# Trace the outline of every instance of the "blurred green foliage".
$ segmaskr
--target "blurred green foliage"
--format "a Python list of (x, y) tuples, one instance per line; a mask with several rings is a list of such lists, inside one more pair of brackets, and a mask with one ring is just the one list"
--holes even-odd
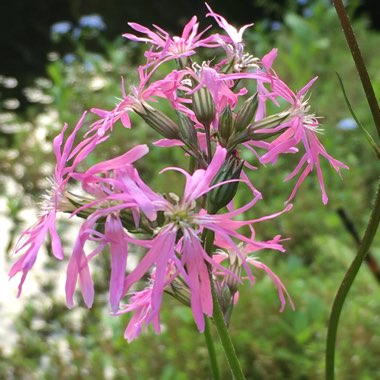
[[(342, 225), (336, 213), (338, 207), (344, 208), (362, 234), (369, 213), (379, 167), (373, 153), (358, 128), (346, 129), (339, 128), (341, 120), (350, 117), (335, 74), (340, 73), (357, 116), (370, 132), (374, 131), (362, 89), (333, 8), (321, 0), (304, 6), (303, 17), (289, 9), (282, 23), (259, 22), (246, 35), (247, 47), (261, 57), (273, 47), (280, 49), (274, 69), (296, 89), (302, 88), (315, 74), (319, 76), (310, 101), (315, 112), (323, 117), (324, 135), (322, 139), (328, 151), (351, 167), (342, 180), (329, 167), (325, 167), (325, 179), (330, 201), (327, 207), (323, 207), (316, 178), (309, 178), (301, 188), (291, 213), (257, 227), (259, 239), (268, 239), (279, 233), (292, 239), (285, 242), (287, 254), (260, 253), (260, 258), (282, 278), (296, 305), (296, 311), (287, 310), (279, 315), (277, 295), (269, 279), (257, 273), (257, 284), (252, 288), (244, 286), (232, 318), (231, 333), (248, 379), (323, 379), (326, 329), (330, 308), (338, 286), (356, 250), (351, 238)], [(41, 294), (23, 302), (26, 306), (15, 322), (18, 339), (10, 354), (0, 353), (0, 379), (154, 379), (167, 380), (206, 379), (210, 377), (206, 346), (202, 335), (197, 332), (190, 311), (168, 297), (164, 299), (162, 310), (163, 331), (160, 336), (148, 333), (129, 345), (123, 338), (123, 331), (129, 316), (116, 318), (108, 315), (106, 293), (109, 264), (106, 257), (101, 257), (95, 270), (98, 297), (94, 308), (88, 311), (81, 306), (70, 312), (53, 294), (54, 282), (47, 277), (41, 281)], [(22, 116), (10, 111), (1, 111), (0, 148), (1, 190), (8, 198), (9, 216), (15, 223), (11, 238), (19, 231), (19, 212), (41, 193), (47, 184), (44, 179), (51, 168), (52, 155), (50, 142), (65, 121), (74, 126), (83, 110), (93, 107), (111, 109), (121, 95), (120, 75), (125, 78), (127, 86), (136, 84), (136, 66), (141, 58), (141, 46), (118, 39), (111, 43), (100, 40), (105, 54), (96, 54), (87, 49), (85, 40), (78, 40), (70, 58), (53, 54), (47, 70), (48, 78), (37, 79), (34, 88), (46, 104), (37, 103)], [(361, 271), (344, 308), (338, 335), (337, 352), (337, 379), (380, 380), (378, 361), (380, 353), (379, 317), (380, 313), (379, 285), (365, 265)], [(257, 205), (250, 216), (256, 217), (280, 210), (293, 185), (282, 181), (295, 165), (295, 160), (288, 156), (275, 166), (263, 168), (260, 175), (253, 174), (254, 185), (263, 192), (264, 200)], [(158, 190), (171, 192), (178, 182), (176, 174), (155, 175), (161, 168), (169, 164), (183, 163), (182, 153), (174, 149), (152, 148), (149, 159), (138, 164), (141, 174)], [(101, 146), (91, 158), (89, 163), (117, 155), (135, 144), (153, 140), (158, 136), (136, 119), (130, 132), (118, 124), (111, 139)], [(380, 74), (377, 57), (380, 35), (368, 30), (366, 20), (361, 18), (353, 24), (376, 91), (380, 96)], [(230, 379), (221, 347), (216, 348), (224, 379)], [(380, 238), (376, 238), (373, 255), (380, 261)], [(50, 263), (47, 272), (63, 271), (62, 264)], [(245, 203), (249, 194), (241, 188), (239, 203)], [(16, 189), (9, 187), (13, 180)], [(246, 151), (242, 156), (250, 158)]]

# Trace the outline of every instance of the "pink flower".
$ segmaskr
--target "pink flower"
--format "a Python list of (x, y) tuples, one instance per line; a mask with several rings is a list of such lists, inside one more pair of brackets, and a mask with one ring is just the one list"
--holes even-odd
[(216, 34), (215, 39), (226, 52), (227, 56), (226, 63), (231, 69), (231, 62), (233, 68), (238, 72), (239, 72), (251, 67), (258, 67), (257, 65), (258, 59), (250, 54), (244, 52), (243, 34), (245, 30), (254, 24), (247, 24), (238, 30), (226, 21), (226, 19), (212, 11), (211, 7), (206, 3), (207, 8), (210, 12), (205, 16), (209, 17), (210, 16), (214, 18), (220, 27), (225, 30), (228, 36)]
[[(290, 104), (290, 109), (284, 111), (285, 121), (275, 127), (269, 128), (255, 129), (253, 133), (262, 134), (282, 133), (271, 142), (253, 140), (243, 144), (257, 154), (255, 147), (263, 148), (268, 151), (259, 159), (263, 164), (276, 162), (280, 154), (298, 152), (297, 146), (302, 142), (305, 152), (295, 169), (286, 179), (287, 181), (297, 175), (304, 167), (288, 200), (289, 203), (294, 197), (298, 189), (308, 174), (316, 168), (318, 179), (322, 194), (322, 200), (325, 205), (328, 201), (320, 163), (320, 156), (324, 156), (339, 174), (341, 168), (348, 169), (346, 165), (330, 156), (318, 139), (317, 134), (320, 130), (318, 119), (315, 115), (309, 113), (310, 107), (306, 96), (307, 92), (317, 78), (313, 79), (302, 88), (299, 92), (295, 93), (283, 82), (271, 68), (278, 51), (274, 49), (263, 58), (262, 63), (266, 72), (233, 73), (220, 76), (220, 80), (253, 79), (257, 82), (259, 105), (254, 121), (259, 121), (266, 116), (266, 103), (268, 99), (279, 107), (277, 99), (281, 98)], [(270, 90), (266, 88), (265, 83), (269, 86)]]
[[(127, 313), (132, 313), (132, 316), (128, 324), (124, 334), (125, 339), (130, 342), (139, 337), (139, 336), (143, 330), (147, 329), (148, 325), (151, 324), (155, 333), (159, 334), (161, 330), (160, 327), (160, 317), (159, 313), (153, 313), (152, 305), (153, 295), (152, 297), (153, 290), (153, 286), (156, 276), (156, 272), (154, 269), (150, 277), (149, 285), (141, 291), (137, 291), (131, 294), (129, 304), (122, 304), (120, 310), (116, 313), (113, 314), (117, 316)], [(164, 286), (168, 285), (172, 280), (174, 266), (172, 262), (169, 262), (167, 268), (165, 276), (165, 282)]]
[(128, 33), (122, 35), (132, 41), (145, 42), (161, 50), (154, 53), (150, 52), (150, 55), (156, 59), (161, 60), (166, 59), (164, 58), (176, 59), (189, 56), (195, 54), (195, 49), (202, 47), (207, 47), (211, 48), (219, 46), (215, 42), (213, 36), (202, 38), (203, 35), (209, 28), (198, 34), (198, 30), (199, 24), (196, 16), (193, 16), (191, 20), (185, 26), (181, 36), (177, 36), (171, 37), (166, 31), (155, 25), (156, 32), (136, 23), (128, 23), (128, 25), (137, 31), (147, 36), (145, 37), (141, 37)]
[(287, 297), (293, 311), (295, 308), (293, 302), (290, 296), (285, 287), (278, 276), (266, 265), (258, 260), (252, 257), (248, 257), (250, 258), (247, 258), (247, 262), (251, 265), (266, 272), (277, 289), (281, 305), (280, 308), (280, 312), (283, 312), (285, 308), (286, 302)]
[[(280, 312), (284, 311), (286, 304), (286, 297), (294, 311), (294, 305), (285, 287), (277, 275), (266, 265), (253, 256), (250, 256), (251, 253), (263, 249), (248, 243), (241, 247), (241, 251), (244, 255), (246, 261), (251, 267), (257, 268), (266, 272), (277, 289), (280, 301)], [(223, 247), (227, 249), (228, 254), (224, 251), (220, 251), (215, 255), (213, 256), (214, 260), (220, 263), (228, 261), (230, 266), (234, 267), (234, 272), (240, 273), (239, 267), (241, 266), (240, 261), (233, 249), (227, 245), (222, 244)], [(280, 236), (276, 236), (273, 240), (266, 242), (265, 241), (266, 249), (283, 250), (282, 246), (279, 244)], [(236, 280), (230, 276), (222, 273), (224, 283), (232, 288), (236, 288)], [(221, 274), (217, 272), (216, 274)]]
[(84, 190), (95, 197), (94, 201), (77, 210), (76, 213), (87, 207), (87, 208), (104, 203), (118, 201), (136, 205), (134, 211), (137, 217), (139, 208), (143, 211), (149, 220), (155, 220), (157, 208), (152, 202), (162, 199), (148, 187), (141, 179), (137, 171), (131, 164), (147, 154), (149, 150), (146, 144), (142, 144), (134, 147), (122, 155), (112, 159), (96, 164), (83, 173), (76, 173), (72, 176), (77, 180), (80, 181)]
[(155, 102), (157, 98), (162, 98), (168, 100), (175, 109), (188, 111), (188, 109), (182, 104), (191, 102), (190, 100), (178, 95), (179, 91), (190, 91), (183, 80), (183, 77), (187, 74), (187, 70), (173, 70), (167, 76), (160, 80), (152, 81), (152, 77), (159, 65), (157, 62), (151, 67), (139, 66), (139, 82), (137, 86), (131, 86), (129, 95), (125, 92), (124, 83), (122, 79), (122, 99), (111, 111), (94, 108), (90, 110), (100, 118), (92, 124), (90, 129), (87, 135), (96, 134), (103, 137), (108, 131), (112, 131), (115, 123), (120, 121), (126, 129), (131, 128), (130, 112), (142, 111), (142, 105), (149, 101)]
[[(138, 226), (140, 209), (152, 220), (156, 220), (156, 210), (152, 204), (153, 200), (161, 199), (146, 186), (139, 176), (137, 171), (131, 164), (148, 153), (147, 145), (139, 145), (120, 156), (94, 165), (85, 172), (72, 174), (74, 178), (82, 183), (83, 189), (93, 196), (94, 200), (76, 210), (74, 214), (96, 207), (96, 211), (87, 218), (80, 229), (67, 270), (66, 289), (66, 299), (69, 307), (73, 307), (73, 298), (77, 281), (79, 280), (84, 301), (88, 307), (92, 306), (94, 295), (93, 285), (88, 262), (94, 257), (108, 244), (110, 245), (111, 257), (110, 302), (113, 312), (117, 311), (120, 300), (124, 294), (123, 289), (128, 250), (128, 243), (134, 243), (145, 247), (150, 246), (150, 241), (140, 241), (129, 236), (124, 229), (120, 213), (130, 209), (135, 219), (136, 228)], [(98, 242), (98, 247), (87, 255), (85, 251), (85, 245), (88, 240)], [(99, 221), (105, 219), (105, 228), (104, 233), (99, 232), (96, 227)]]
[[(190, 96), (203, 88), (207, 89), (211, 95), (213, 104), (215, 109), (215, 113), (214, 118), (211, 122), (211, 127), (216, 131), (218, 130), (219, 120), (220, 116), (227, 105), (234, 109), (238, 102), (239, 97), (247, 93), (247, 89), (244, 87), (235, 92), (230, 89), (234, 84), (233, 81), (223, 80), (224, 74), (219, 73), (216, 69), (211, 67), (204, 63), (202, 66), (193, 65), (192, 69), (185, 70), (189, 76), (193, 77), (196, 84), (194, 88), (185, 90), (187, 95)], [(193, 111), (186, 107), (179, 108), (176, 108), (185, 114), (194, 122), (196, 127), (201, 128), (202, 132), (204, 132), (204, 127), (197, 119)], [(204, 133), (198, 133), (198, 143), (202, 150), (207, 146)]]
[[(152, 247), (137, 266), (126, 278), (124, 286), (125, 294), (133, 284), (142, 278), (149, 268), (155, 265), (155, 276), (152, 289), (152, 315), (158, 315), (165, 285), (165, 275), (169, 263), (173, 262), (179, 274), (183, 276), (191, 291), (191, 305), (196, 323), (200, 331), (204, 331), (204, 314), (212, 316), (212, 302), (209, 278), (206, 262), (211, 260), (204, 250), (198, 237), (198, 233), (192, 225), (196, 215), (193, 210), (195, 204), (195, 200), (210, 190), (210, 183), (222, 164), (226, 155), (226, 150), (219, 147), (210, 165), (207, 170), (199, 169), (191, 176), (181, 169), (177, 169), (185, 174), (187, 179), (183, 197), (181, 202), (173, 195), (174, 204), (164, 199), (155, 201), (156, 206), (164, 212), (168, 220), (167, 224), (163, 226), (152, 242)], [(176, 236), (180, 230), (184, 236), (177, 247)], [(177, 248), (181, 252), (182, 260), (176, 256)]]
[[(257, 80), (258, 104), (258, 108), (255, 117), (255, 121), (259, 121), (266, 116), (266, 103), (269, 98), (276, 106), (280, 106), (276, 99), (279, 95), (275, 92), (271, 91), (265, 87), (265, 82), (261, 80)], [(265, 70), (265, 74), (271, 83), (273, 83), (274, 78), (272, 75), (272, 73), (276, 75), (272, 69), (272, 66), (277, 56), (278, 49), (274, 48), (261, 59), (261, 62)]]
[(211, 16), (215, 19), (219, 26), (221, 28), (225, 30), (229, 37), (229, 40), (224, 38), (224, 39), (233, 44), (236, 50), (240, 54), (242, 54), (244, 48), (243, 39), (243, 34), (245, 30), (254, 24), (248, 24), (244, 26), (238, 30), (227, 22), (226, 19), (212, 11), (211, 7), (206, 3), (206, 7), (208, 8), (209, 12), (206, 16), (207, 17)]
[[(239, 249), (231, 238), (236, 238), (241, 241), (249, 243), (254, 246), (262, 247), (266, 244), (255, 242), (237, 232), (239, 228), (250, 223), (251, 221), (242, 222), (230, 219), (248, 210), (261, 197), (260, 193), (253, 189), (255, 196), (247, 205), (228, 213), (216, 215), (208, 214), (203, 210), (195, 212), (196, 200), (221, 184), (210, 186), (210, 184), (223, 163), (227, 154), (227, 150), (218, 146), (211, 162), (206, 170), (198, 169), (191, 175), (179, 168), (166, 168), (179, 171), (186, 176), (186, 184), (181, 201), (176, 195), (171, 195), (172, 202), (163, 198), (154, 202), (158, 209), (162, 210), (166, 218), (164, 226), (158, 231), (156, 236), (151, 242), (151, 248), (132, 272), (125, 278), (124, 293), (127, 293), (131, 286), (141, 279), (151, 267), (155, 266), (155, 277), (152, 287), (152, 293), (151, 312), (153, 316), (159, 313), (163, 291), (167, 283), (165, 276), (169, 263), (173, 263), (177, 274), (182, 276), (191, 293), (191, 306), (196, 324), (200, 331), (204, 331), (204, 315), (212, 316), (212, 298), (207, 263), (221, 271), (230, 272), (217, 263), (205, 252), (199, 237), (201, 231), (205, 228), (213, 231), (236, 250), (237, 255), (243, 260), (242, 264), (249, 277), (253, 280), (249, 267)], [(176, 242), (178, 232), (183, 236), (177, 244)]]
[[(74, 246), (73, 252), (68, 263), (65, 289), (66, 291), (66, 302), (69, 308), (74, 307), (74, 302), (73, 298), (78, 279), (85, 304), (91, 309), (94, 298), (94, 287), (89, 265), (89, 262), (102, 251), (108, 243), (110, 247), (111, 259), (110, 294), (110, 303), (112, 311), (115, 312), (119, 309), (119, 302), (124, 295), (123, 290), (128, 253), (128, 244), (132, 243), (147, 247), (150, 245), (149, 241), (141, 241), (133, 238), (126, 233), (122, 224), (119, 213), (123, 209), (135, 206), (132, 204), (123, 203), (116, 206), (101, 209), (91, 214), (84, 222), (80, 230)], [(85, 251), (85, 245), (87, 241), (92, 241), (99, 244), (94, 250), (87, 254)], [(100, 219), (105, 219), (105, 228), (104, 233), (98, 232), (96, 226)]]
[(121, 221), (117, 214), (109, 214), (106, 219), (105, 230), (104, 234), (110, 245), (111, 259), (110, 297), (111, 308), (114, 312), (118, 310), (120, 300), (123, 296), (123, 289), (128, 253), (128, 236), (125, 232)]
[[(23, 284), (29, 271), (33, 266), (36, 260), (38, 252), (46, 238), (47, 234), (50, 234), (52, 251), (54, 256), (59, 260), (63, 260), (63, 251), (61, 242), (56, 229), (56, 213), (66, 209), (64, 192), (66, 187), (73, 172), (77, 166), (95, 147), (101, 140), (92, 138), (82, 141), (79, 150), (77, 146), (73, 151), (74, 141), (77, 133), (82, 126), (86, 114), (85, 112), (71, 133), (62, 147), (64, 140), (64, 135), (68, 127), (65, 123), (60, 135), (56, 136), (53, 143), (53, 147), (57, 162), (55, 168), (54, 176), (51, 182), (51, 189), (49, 189), (42, 202), (41, 215), (37, 223), (25, 230), (17, 241), (15, 249), (16, 254), (24, 252), (22, 257), (11, 267), (9, 274), (10, 277), (21, 271), (22, 277), (18, 289), (18, 297), (20, 296)], [(68, 161), (73, 162), (68, 166)]]
[(155, 264), (155, 276), (152, 289), (151, 312), (152, 318), (159, 313), (163, 291), (166, 285), (165, 276), (168, 264), (172, 260), (178, 260), (175, 255), (175, 243), (177, 231), (171, 224), (161, 230), (159, 234), (151, 242), (152, 247), (143, 257), (136, 268), (126, 277), (124, 284), (124, 294), (128, 292), (129, 288), (143, 277), (151, 267)]
[(139, 337), (142, 331), (147, 328), (148, 324), (151, 323), (155, 332), (159, 334), (161, 330), (160, 327), (160, 319), (158, 313), (154, 314), (152, 318), (150, 318), (152, 311), (152, 292), (153, 288), (151, 284), (150, 286), (141, 291), (133, 293), (128, 305), (122, 305), (122, 309), (115, 315), (121, 315), (127, 313), (132, 313), (132, 317), (126, 328), (124, 335), (125, 338), (129, 343)]
[(301, 141), (305, 149), (305, 152), (295, 169), (285, 180), (291, 179), (299, 173), (304, 165), (304, 169), (299, 178), (288, 200), (292, 200), (301, 184), (306, 177), (315, 167), (317, 172), (319, 182), (322, 194), (322, 200), (325, 205), (329, 201), (325, 189), (320, 162), (320, 156), (325, 157), (334, 169), (339, 173), (341, 168), (349, 169), (346, 165), (330, 156), (320, 142), (317, 136), (319, 129), (319, 125), (318, 118), (313, 114), (309, 113), (308, 99), (304, 99), (308, 90), (317, 78), (313, 79), (296, 94), (282, 81), (276, 77), (271, 84), (272, 91), (279, 96), (286, 100), (291, 106), (290, 115), (285, 122), (274, 128), (257, 130), (257, 133), (270, 133), (282, 131), (281, 135), (271, 142), (266, 153), (261, 158), (261, 163), (275, 163), (281, 153), (288, 153), (294, 149)]
[(190, 70), (188, 71), (189, 75), (192, 75), (195, 79), (199, 81), (195, 88), (188, 92), (190, 94), (194, 93), (204, 86), (208, 89), (212, 96), (215, 105), (216, 111), (216, 118), (213, 123), (215, 129), (217, 129), (218, 122), (219, 116), (227, 105), (234, 109), (238, 101), (239, 96), (246, 94), (247, 90), (244, 88), (235, 93), (228, 87), (233, 85), (233, 82), (223, 81), (221, 79), (223, 76), (214, 69), (204, 64), (196, 74)]

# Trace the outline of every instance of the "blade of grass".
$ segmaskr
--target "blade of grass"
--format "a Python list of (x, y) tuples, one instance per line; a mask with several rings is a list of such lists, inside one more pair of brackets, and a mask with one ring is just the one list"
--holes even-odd
[(375, 152), (376, 156), (380, 161), (380, 148), (376, 143), (370, 134), (362, 124), (357, 117), (352, 107), (347, 95), (342, 79), (338, 73), (335, 74), (337, 75), (341, 88), (342, 92), (346, 102), (348, 108), (354, 120), (364, 133), (367, 140)]

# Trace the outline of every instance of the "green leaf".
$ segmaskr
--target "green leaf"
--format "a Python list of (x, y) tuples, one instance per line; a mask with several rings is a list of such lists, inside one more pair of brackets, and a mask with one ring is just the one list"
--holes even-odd
[(361, 123), (356, 116), (350, 103), (344, 87), (343, 82), (339, 74), (337, 72), (336, 74), (340, 83), (341, 88), (348, 108), (352, 116), (359, 127), (361, 128), (365, 135), (369, 143), (375, 152), (376, 156), (380, 161), (380, 148), (376, 143), (370, 134)]

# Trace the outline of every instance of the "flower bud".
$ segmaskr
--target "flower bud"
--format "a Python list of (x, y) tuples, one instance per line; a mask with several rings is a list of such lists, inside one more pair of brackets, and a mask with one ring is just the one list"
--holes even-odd
[(213, 120), (214, 120), (215, 116), (215, 105), (211, 94), (208, 89), (204, 86), (194, 93), (192, 97), (193, 106), (193, 110), (199, 122), (208, 127)]
[(232, 295), (233, 295), (237, 292), (240, 285), (241, 284), (239, 280), (241, 276), (242, 263), (240, 258), (238, 256), (235, 251), (230, 250), (228, 251), (229, 259), (229, 263), (227, 267), (231, 272), (235, 274), (235, 276), (230, 275), (232, 274), (227, 274), (225, 278), (225, 282), (229, 289)]
[(287, 118), (292, 114), (288, 111), (285, 111), (269, 116), (263, 119), (252, 124), (248, 129), (248, 136), (253, 140), (258, 140), (264, 138), (268, 138), (272, 136), (278, 134), (276, 133), (272, 134), (268, 133), (262, 134), (264, 133), (255, 133), (255, 130), (263, 129), (267, 129), (274, 128), (278, 126), (282, 123), (287, 120)]
[[(71, 214), (75, 212), (75, 216), (85, 219), (89, 218), (94, 212), (99, 211), (99, 206), (95, 205), (91, 207), (88, 206), (93, 200), (67, 191), (65, 191), (62, 198), (62, 207), (60, 211)], [(139, 215), (137, 220), (131, 209), (126, 208), (126, 209), (121, 210), (119, 216), (123, 226), (127, 230), (132, 233), (141, 233), (143, 232), (148, 233), (152, 230), (148, 224), (147, 226), (147, 220), (143, 214)], [(95, 228), (97, 231), (104, 232), (105, 217), (100, 217), (97, 221)], [(80, 207), (81, 211), (77, 211)]]
[[(216, 187), (209, 192), (208, 199), (208, 203), (207, 210), (210, 214), (214, 214), (221, 208), (225, 206), (232, 200), (236, 193), (239, 185), (239, 181), (234, 181)], [(215, 185), (219, 183), (233, 179), (237, 180), (240, 178), (240, 174), (244, 163), (245, 162), (234, 156), (230, 156), (224, 163), (212, 181), (211, 186)]]
[(254, 116), (257, 109), (258, 103), (258, 98), (257, 93), (255, 94), (245, 101), (239, 110), (236, 116), (235, 125), (235, 129), (238, 133), (239, 132), (245, 129), (251, 122)]
[(155, 108), (144, 102), (139, 104), (139, 106), (134, 106), (134, 111), (151, 127), (156, 131), (166, 138), (171, 139), (180, 139), (180, 133), (178, 125), (161, 111)]
[(178, 112), (177, 111), (178, 121), (179, 131), (181, 140), (190, 148), (193, 149), (198, 149), (199, 147), (198, 139), (196, 130), (192, 121), (182, 113)]
[(191, 296), (190, 289), (181, 276), (177, 276), (170, 284), (170, 286), (166, 287), (165, 290), (166, 293), (169, 294), (175, 298), (183, 304), (190, 307), (191, 303)]
[(233, 114), (229, 105), (223, 110), (223, 111), (220, 117), (219, 124), (219, 139), (222, 145), (225, 146), (233, 132), (234, 123), (234, 119)]
[(222, 312), (226, 324), (228, 327), (231, 316), (233, 308), (233, 296), (230, 291), (227, 285), (223, 282), (221, 283), (223, 284), (217, 284), (217, 296)]

